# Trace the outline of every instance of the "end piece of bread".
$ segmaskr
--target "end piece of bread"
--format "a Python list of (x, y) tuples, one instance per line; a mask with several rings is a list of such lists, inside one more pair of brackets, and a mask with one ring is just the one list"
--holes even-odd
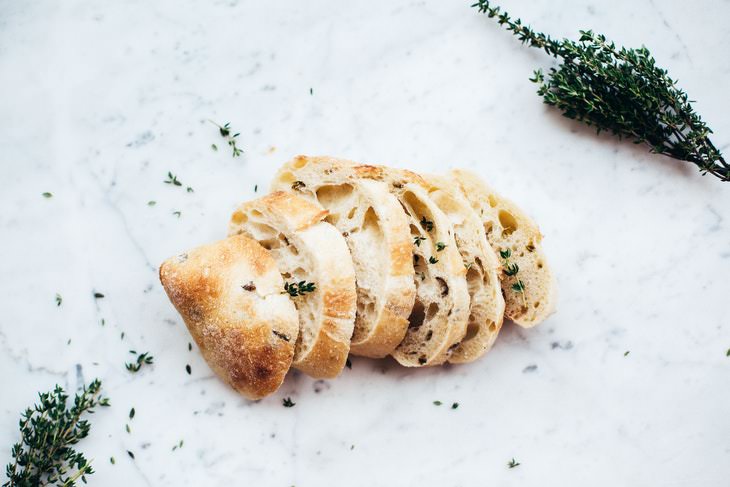
[(493, 346), (502, 325), (505, 308), (505, 303), (502, 294), (499, 276), (501, 268), (495, 252), (487, 242), (481, 221), (462, 193), (454, 179), (448, 176), (424, 175), (423, 177), (430, 186), (429, 195), (452, 223), (457, 246), (466, 270), (466, 278), (470, 299), (469, 316), (466, 334), (449, 358), (450, 363), (464, 363), (473, 361), (485, 354)]
[(336, 226), (347, 242), (355, 268), (357, 293), (357, 311), (350, 352), (355, 355), (382, 358), (391, 353), (404, 338), (415, 297), (414, 273), (412, 261), (412, 242), (407, 218), (396, 197), (390, 193), (386, 184), (382, 182), (354, 177), (353, 162), (327, 157), (314, 157), (298, 156), (282, 167), (272, 182), (271, 190), (295, 191), (298, 195), (315, 201), (328, 211), (326, 221)]
[(418, 175), (408, 171), (372, 165), (357, 165), (352, 167), (358, 177), (385, 182), (390, 190), (398, 199), (408, 218), (412, 241), (413, 262), (415, 274), (416, 298), (409, 320), (409, 327), (404, 339), (392, 355), (402, 365), (412, 367), (438, 365), (448, 360), (459, 343), (465, 335), (469, 312), (469, 295), (465, 277), (466, 270), (458, 251), (451, 222), (428, 195), (428, 184)]
[(160, 267), (160, 279), (169, 298), (182, 317), (207, 362), (216, 374), (249, 399), (258, 399), (277, 391), (291, 365), (299, 328), (297, 311), (288, 296), (281, 294), (283, 282), (272, 255), (256, 242), (243, 236), (236, 236), (194, 249), (167, 260)]
[[(315, 378), (331, 378), (337, 376), (345, 366), (353, 330), (356, 306), (355, 275), (351, 257), (345, 240), (335, 227), (324, 221), (327, 211), (310, 201), (290, 193), (276, 192), (264, 197), (242, 204), (232, 215), (229, 227), (229, 235), (244, 234), (256, 240), (272, 253), (299, 313), (300, 331), (296, 345), (293, 366)], [(306, 285), (314, 283), (313, 288)]]
[[(482, 181), (480, 177), (472, 172), (464, 170), (455, 170), (450, 173), (457, 181), (462, 191), (483, 223), (487, 239), (500, 258), (503, 268), (502, 287), (506, 305), (505, 315), (518, 325), (527, 328), (535, 326), (544, 320), (554, 311), (556, 298), (556, 286), (540, 244), (542, 236), (536, 224), (520, 209), (514, 203), (500, 195)], [(513, 266), (512, 271), (507, 264)]]

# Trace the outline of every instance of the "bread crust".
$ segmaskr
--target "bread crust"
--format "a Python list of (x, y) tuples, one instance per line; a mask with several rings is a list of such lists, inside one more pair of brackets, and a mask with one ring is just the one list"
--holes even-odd
[[(556, 288), (555, 281), (541, 246), (542, 235), (534, 221), (530, 218), (513, 202), (503, 197), (491, 188), (475, 173), (465, 170), (453, 170), (451, 173), (474, 210), (480, 217), (483, 223), (488, 241), (498, 255), (500, 251), (510, 250), (510, 262), (519, 265), (519, 270), (516, 276), (502, 276), (502, 288), (506, 306), (505, 315), (515, 323), (526, 328), (535, 326), (543, 321), (555, 310), (556, 298)], [(519, 293), (511, 288), (520, 280), (524, 285), (524, 293)]]
[(298, 319), (295, 307), (288, 297), (280, 293), (283, 283), (272, 255), (256, 242), (241, 235), (199, 247), (164, 261), (159, 270), (160, 280), (169, 298), (181, 316), (212, 370), (222, 379), (250, 399), (259, 399), (277, 390), (291, 365), (298, 332)]
[(450, 363), (465, 363), (473, 361), (482, 356), (493, 346), (503, 323), (505, 304), (501, 291), (500, 280), (501, 266), (494, 251), (488, 243), (483, 228), (482, 222), (462, 193), (453, 177), (427, 174), (422, 176), (430, 186), (429, 194), (443, 212), (451, 219), (458, 248), (467, 271), (467, 281), (470, 297), (469, 320), (465, 337), (455, 349), (449, 359)]
[[(387, 356), (397, 347), (406, 333), (408, 321), (415, 297), (415, 286), (413, 282), (412, 245), (407, 219), (398, 201), (388, 190), (385, 183), (362, 179), (353, 169), (355, 162), (329, 157), (317, 157), (297, 156), (282, 167), (272, 182), (272, 191), (285, 190), (291, 191), (327, 206), (327, 201), (318, 199), (319, 189), (349, 185), (359, 198), (375, 212), (385, 248), (381, 255), (383, 259), (383, 280), (375, 300), (375, 311), (371, 314), (359, 311), (351, 346), (351, 354), (377, 358)], [(367, 260), (367, 256), (359, 254), (359, 247), (347, 230), (350, 222), (340, 215), (336, 215), (338, 229), (345, 233), (354, 262)], [(365, 277), (362, 270), (358, 278), (358, 309), (364, 309), (366, 300), (372, 299), (363, 288)], [(334, 210), (334, 204), (327, 207)]]
[[(233, 213), (229, 227), (229, 236), (242, 233), (256, 239), (256, 222), (263, 222), (278, 234), (281, 248), (292, 248), (303, 257), (304, 275), (298, 277), (315, 283), (316, 289), (312, 292), (292, 298), (300, 314), (300, 338), (296, 345), (293, 366), (314, 378), (333, 378), (341, 372), (346, 363), (355, 316), (355, 276), (350, 255), (343, 237), (331, 224), (322, 221), (327, 214), (322, 208), (306, 199), (290, 193), (275, 192), (261, 198), (243, 204)], [(297, 282), (296, 269), (288, 268), (282, 250), (273, 249), (273, 253), (281, 272), (286, 273), (285, 279)]]

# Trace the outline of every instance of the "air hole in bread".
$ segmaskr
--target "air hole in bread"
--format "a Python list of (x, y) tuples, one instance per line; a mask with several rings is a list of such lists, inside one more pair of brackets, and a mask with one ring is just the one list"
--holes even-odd
[(476, 319), (473, 315), (470, 315), (469, 320), (469, 324), (467, 328), (466, 333), (462, 341), (466, 341), (471, 339), (475, 337), (479, 330), (479, 324), (475, 323)]
[(538, 261), (537, 263), (537, 267), (538, 269), (542, 269), (543, 267), (543, 263), (542, 261)]
[(306, 166), (308, 162), (307, 158), (305, 157), (299, 157), (294, 160), (293, 164), (292, 164), (295, 169), (300, 169)]
[(289, 185), (295, 181), (295, 177), (292, 173), (287, 171), (280, 174), (278, 177), (282, 182), (287, 184), (288, 185)]
[(488, 201), (490, 206), (493, 208), (497, 206), (497, 201), (495, 197), (494, 196), (490, 194), (488, 197)]
[(429, 321), (437, 314), (439, 309), (439, 305), (435, 302), (434, 302), (429, 305), (429, 306), (426, 312), (424, 321)]
[(540, 306), (541, 302), (540, 301), (536, 301), (538, 302), (535, 302), (533, 306), (535, 307), (533, 308), (538, 308)]
[(378, 228), (378, 219), (374, 209), (371, 206), (366, 212), (363, 218), (363, 225), (362, 223), (363, 230), (369, 230)]
[(532, 241), (529, 241), (525, 248), (529, 252), (534, 252), (536, 247)]
[(432, 338), (433, 334), (433, 330), (429, 330), (426, 335), (425, 337), (425, 341), (429, 341)]
[(493, 229), (493, 223), (490, 221), (488, 221), (484, 223), (485, 234), (488, 236), (489, 236)]
[(234, 224), (240, 224), (244, 223), (247, 219), (246, 215), (243, 212), (237, 211), (235, 212), (234, 212), (231, 219)]
[(429, 222), (433, 222), (433, 217), (425, 206), (415, 194), (409, 190), (403, 193), (402, 198), (411, 211), (405, 211), (415, 219), (420, 221), (420, 220), (424, 219)]
[(440, 296), (444, 297), (448, 295), (449, 289), (449, 288), (445, 280), (439, 277), (435, 278), (439, 285)]
[(423, 305), (420, 301), (415, 301), (414, 305), (410, 315), (408, 319), (409, 321), (409, 328), (418, 328), (423, 324), (425, 316), (425, 311)]
[(316, 198), (325, 208), (336, 207), (344, 200), (350, 197), (353, 193), (353, 187), (348, 184), (343, 184), (339, 185), (329, 185), (320, 187), (316, 192)]
[(502, 235), (505, 236), (511, 235), (518, 227), (517, 222), (514, 216), (510, 213), (504, 210), (500, 210), (498, 216), (499, 221), (502, 228)]
[(497, 330), (497, 325), (493, 322), (490, 321), (489, 324), (489, 331), (493, 333), (494, 332)]

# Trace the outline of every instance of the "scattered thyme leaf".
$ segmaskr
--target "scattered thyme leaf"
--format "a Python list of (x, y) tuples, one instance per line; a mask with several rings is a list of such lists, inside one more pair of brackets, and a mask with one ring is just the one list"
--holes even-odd
[(311, 86), (309, 90), (311, 96), (312, 95), (313, 97), (313, 89)]
[(134, 418), (135, 416), (135, 409), (133, 406), (130, 410), (129, 414), (129, 418), (130, 420)]
[(129, 450), (127, 450), (127, 453), (130, 458), (134, 460), (135, 458), (135, 456), (133, 452)]
[(191, 375), (191, 367), (188, 363), (185, 368), (188, 375)]
[(211, 146), (212, 150), (217, 152), (218, 150), (218, 148), (216, 144), (211, 144)]
[(451, 407), (451, 409), (457, 409), (459, 407), (459, 403), (455, 402), (454, 402)]
[(290, 397), (285, 397), (282, 402), (283, 406), (288, 408), (293, 407), (297, 404), (296, 403), (292, 401)]
[(45, 198), (51, 198), (53, 196), (52, 193), (48, 192), (44, 192), (43, 194), (42, 192), (42, 196)]
[(441, 242), (437, 242), (436, 245), (436, 250), (439, 252), (443, 251), (446, 247), (447, 246), (445, 243)]
[(177, 178), (177, 176), (168, 171), (167, 179), (163, 181), (164, 183), (169, 184), (176, 186), (182, 186), (182, 184)]
[[(131, 372), (134, 373), (138, 372), (142, 367), (144, 365), (150, 365), (154, 363), (154, 357), (147, 352), (145, 352), (138, 355), (135, 362), (127, 363), (125, 365), (126, 369)], [(137, 351), (130, 350), (130, 353), (137, 355)]]
[(513, 457), (508, 463), (508, 468), (511, 469), (512, 469), (520, 465), (519, 461), (518, 463)]
[(426, 240), (426, 238), (424, 237), (419, 236), (415, 236), (413, 239), (416, 246), (420, 247), (421, 242)]
[(729, 348), (726, 353), (726, 357), (730, 357), (730, 348)]
[(57, 307), (60, 307), (62, 303), (63, 300), (61, 295), (57, 293), (56, 292), (55, 299), (55, 300)]
[(105, 297), (106, 296), (102, 293), (98, 292), (94, 292), (93, 296), (94, 296), (95, 299), (100, 299)]
[(192, 344), (190, 341), (188, 344), (188, 350), (191, 351), (192, 351)]
[(628, 350), (624, 352), (623, 356), (625, 357), (629, 355), (630, 351), (628, 351)]
[(254, 187), (254, 192), (257, 192), (258, 187), (257, 183)]
[(115, 459), (112, 455), (112, 457), (110, 457), (110, 463), (113, 465), (117, 464), (116, 463)]
[(156, 205), (156, 201), (152, 200), (148, 201), (147, 205), (151, 207), (155, 206)]
[(190, 193), (194, 192), (193, 188), (189, 186), (186, 188), (186, 192)]
[(428, 262), (431, 264), (436, 264), (439, 260), (433, 256), (430, 256)]
[(129, 425), (130, 424), (125, 424), (125, 431), (129, 434), (131, 434), (131, 429)]
[(441, 406), (442, 404), (443, 403), (439, 400), (435, 400), (434, 402), (433, 400), (433, 404), (437, 406)]
[(314, 282), (300, 281), (297, 283), (285, 283), (284, 290), (286, 292), (292, 297), (301, 296), (308, 292), (314, 292), (316, 289)]
[(172, 214), (177, 217), (180, 218), (181, 215), (181, 211), (173, 211)]

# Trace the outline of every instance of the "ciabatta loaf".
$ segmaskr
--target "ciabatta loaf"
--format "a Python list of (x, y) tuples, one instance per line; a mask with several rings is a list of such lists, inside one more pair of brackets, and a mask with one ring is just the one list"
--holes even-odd
[(346, 242), (336, 228), (324, 221), (327, 211), (310, 201), (290, 193), (275, 192), (264, 197), (242, 204), (232, 215), (229, 227), (229, 235), (244, 234), (256, 240), (272, 253), (286, 284), (280, 291), (291, 295), (299, 313), (300, 331), (296, 345), (293, 366), (315, 378), (332, 378), (339, 374), (346, 362), (353, 330), (356, 305), (355, 276), (353, 265)]
[(492, 347), (502, 325), (505, 308), (505, 303), (502, 295), (499, 277), (500, 264), (494, 251), (487, 242), (481, 221), (462, 193), (454, 179), (448, 176), (424, 175), (424, 179), (430, 185), (429, 196), (451, 221), (457, 246), (466, 270), (466, 279), (470, 297), (469, 316), (466, 334), (449, 358), (449, 362), (456, 363), (470, 362), (482, 356)]
[(350, 350), (352, 354), (381, 359), (394, 351), (405, 335), (415, 296), (414, 273), (412, 261), (412, 242), (407, 218), (397, 199), (383, 182), (357, 178), (352, 170), (353, 162), (326, 157), (297, 156), (281, 168), (272, 182), (272, 190), (292, 191), (299, 195), (315, 201), (329, 212), (325, 220), (336, 226), (347, 242), (355, 268), (357, 293), (357, 312)]
[(271, 254), (256, 242), (243, 236), (236, 236), (211, 244), (202, 246), (167, 260), (160, 266), (160, 280), (171, 301), (182, 317), (205, 359), (216, 374), (248, 398), (259, 399), (277, 390), (291, 365), (299, 328), (297, 312), (289, 297), (280, 293), (284, 284)]
[(502, 286), (506, 304), (506, 316), (519, 325), (528, 328), (540, 324), (555, 308), (555, 283), (540, 244), (542, 236), (536, 224), (520, 209), (512, 202), (501, 196), (488, 186), (473, 172), (462, 170), (453, 170), (452, 174), (474, 210), (482, 220), (488, 241), (499, 255), (503, 269)]
[(465, 335), (469, 312), (469, 295), (465, 277), (466, 271), (457, 247), (451, 222), (429, 196), (426, 182), (415, 173), (381, 166), (355, 165), (353, 169), (358, 177), (385, 182), (390, 190), (398, 199), (408, 218), (412, 241), (413, 264), (415, 273), (416, 299), (409, 320), (409, 327), (404, 339), (391, 355), (401, 364), (407, 366), (427, 366), (440, 364), (449, 359), (455, 348)]

